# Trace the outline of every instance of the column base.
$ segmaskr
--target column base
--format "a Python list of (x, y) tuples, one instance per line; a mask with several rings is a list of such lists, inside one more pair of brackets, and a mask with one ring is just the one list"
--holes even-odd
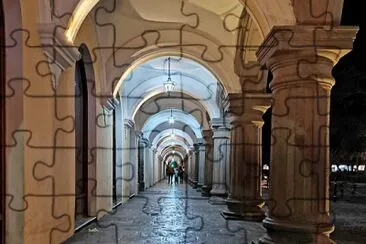
[(213, 196), (226, 197), (227, 195), (226, 189), (223, 187), (217, 188), (213, 187), (210, 192), (211, 195)]
[(195, 189), (199, 188), (198, 187), (198, 181), (193, 180), (192, 184), (192, 188)]
[(258, 222), (263, 220), (265, 216), (264, 212), (262, 210), (264, 203), (262, 200), (256, 200), (242, 201), (236, 200), (232, 198), (229, 198), (225, 200), (228, 210), (222, 212), (222, 216), (226, 219), (235, 220), (243, 220), (258, 221)]
[(206, 197), (210, 197), (210, 193), (211, 187), (207, 185), (203, 185), (201, 188), (201, 196)]
[(208, 203), (210, 203), (212, 205), (223, 205), (227, 204), (225, 202), (225, 198), (223, 197), (215, 196), (211, 196), (208, 201)]
[(197, 186), (198, 181), (196, 181), (190, 178), (188, 178), (188, 182), (190, 186), (191, 185), (195, 190), (196, 184)]
[(224, 211), (220, 213), (222, 215), (224, 219), (229, 220), (239, 220), (237, 221), (244, 220), (250, 221), (261, 222), (264, 218), (265, 216), (263, 212), (253, 213), (255, 212), (249, 212), (245, 213), (226, 211)]
[(259, 243), (268, 244), (274, 244), (280, 243), (287, 244), (291, 243), (310, 244), (330, 244), (336, 243), (330, 239), (329, 235), (334, 229), (334, 225), (331, 224), (301, 223), (277, 220), (267, 217), (263, 221), (263, 226), (267, 229), (267, 233), (262, 237), (260, 238)]
[(293, 233), (285, 232), (267, 232), (264, 236), (259, 239), (258, 244), (295, 244), (293, 243), (300, 244), (335, 244), (337, 243), (332, 240), (331, 240), (328, 236), (320, 234)]
[(196, 188), (197, 192), (201, 192), (201, 189), (203, 185), (202, 183), (197, 183), (197, 187)]
[(141, 192), (145, 190), (145, 186), (146, 188), (147, 190), (147, 187), (145, 185), (145, 182), (139, 182), (138, 185), (138, 191)]

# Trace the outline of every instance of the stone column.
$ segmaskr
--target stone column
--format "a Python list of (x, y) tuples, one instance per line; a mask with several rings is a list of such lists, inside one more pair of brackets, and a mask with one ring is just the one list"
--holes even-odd
[(215, 204), (225, 204), (224, 199), (220, 199), (227, 195), (226, 171), (227, 167), (227, 163), (229, 163), (229, 159), (230, 154), (228, 150), (229, 141), (230, 135), (230, 129), (226, 126), (225, 122), (221, 120), (222, 121), (214, 121), (212, 125), (213, 129), (213, 143), (214, 147), (213, 152), (214, 158), (213, 163), (212, 186), (210, 193), (212, 197), (210, 198), (209, 202)]
[(257, 93), (248, 93), (244, 94), (229, 94), (228, 99), (230, 103), (227, 111), (230, 117), (231, 127), (231, 158), (230, 167), (231, 171), (229, 196), (226, 200), (228, 210), (222, 213), (225, 219), (256, 219), (263, 220), (264, 214), (261, 209), (264, 204), (262, 197), (261, 185), (262, 145), (262, 127), (264, 123), (262, 117), (265, 112), (270, 106), (271, 94)]
[(130, 146), (131, 162), (131, 174), (133, 178), (132, 178), (130, 182), (131, 188), (131, 197), (138, 194), (138, 146), (139, 148), (138, 136), (136, 136), (140, 133), (137, 131), (135, 131), (135, 127), (132, 134), (131, 132), (131, 142)]
[(153, 159), (151, 145), (150, 143), (147, 149), (147, 159), (150, 165), (151, 169), (151, 174), (150, 172), (151, 178), (151, 182), (150, 186), (153, 186), (156, 181), (155, 182), (156, 176), (157, 176), (154, 162), (154, 157)]
[(260, 63), (270, 69), (274, 75), (270, 86), (273, 96), (272, 121), (272, 140), (269, 201), (269, 209), (268, 216), (263, 220), (263, 224), (267, 229), (267, 234), (259, 241), (263, 243), (296, 243), (300, 240), (305, 243), (330, 243), (328, 236), (334, 229), (329, 212), (329, 130), (330, 92), (334, 82), (331, 73), (333, 65), (346, 49), (352, 49), (352, 40), (355, 36), (356, 31), (352, 28), (335, 26), (331, 28), (318, 26), (288, 26), (284, 27), (274, 27), (264, 41), (257, 54)]
[(149, 147), (149, 140), (145, 138), (142, 138), (143, 147), (143, 151), (144, 173), (144, 188), (146, 189), (150, 187), (151, 185), (151, 179), (152, 175), (151, 168), (151, 162), (150, 162), (148, 153)]
[(162, 177), (162, 178), (166, 178), (165, 165), (163, 163), (163, 159), (161, 155), (157, 155), (157, 164), (160, 165), (161, 171), (160, 170)]
[(199, 170), (199, 162), (200, 164), (199, 157), (199, 144), (197, 143), (195, 143), (192, 148), (193, 163), (194, 167), (193, 172), (193, 189), (194, 189), (198, 188), (198, 184)]
[(202, 187), (201, 188), (201, 192), (202, 196), (210, 197), (210, 191), (212, 187), (212, 183), (213, 165), (213, 135), (212, 130), (205, 130), (203, 131), (204, 137), (205, 142), (206, 140), (205, 149), (205, 167), (203, 172), (204, 174), (204, 182)]
[(201, 189), (204, 184), (205, 171), (206, 157), (205, 158), (206, 150), (206, 144), (204, 140), (202, 138), (200, 141), (199, 139), (197, 151), (198, 151), (198, 162), (199, 160), (198, 167), (198, 182), (197, 186), (200, 192), (201, 190)]
[(197, 184), (197, 166), (195, 148), (193, 145), (191, 148), (190, 146), (188, 161), (189, 172), (189, 176), (188, 178), (189, 182), (193, 188), (195, 188)]
[(145, 172), (146, 168), (145, 164), (146, 164), (144, 153), (145, 146), (146, 146), (141, 132), (138, 135), (139, 144), (138, 153), (139, 154), (138, 161), (138, 186), (139, 192), (144, 191), (145, 189), (145, 179), (146, 175)]
[(156, 172), (155, 175), (155, 180), (154, 178), (155, 183), (159, 181), (161, 176), (161, 167), (158, 160), (158, 157), (156, 148), (153, 146), (151, 149), (151, 156), (154, 167), (156, 169), (155, 172)]
[(134, 125), (133, 121), (129, 120), (124, 120), (123, 143), (123, 150), (122, 157), (123, 155), (122, 172), (122, 202), (126, 202), (129, 198), (131, 193), (130, 181), (134, 179), (134, 177), (132, 174), (133, 170), (130, 170), (133, 166), (131, 162), (131, 134), (133, 130)]

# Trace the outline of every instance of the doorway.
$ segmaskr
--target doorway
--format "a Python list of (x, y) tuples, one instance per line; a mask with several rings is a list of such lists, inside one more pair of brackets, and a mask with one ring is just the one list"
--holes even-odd
[(76, 149), (75, 154), (76, 158), (75, 159), (75, 211), (76, 227), (83, 218), (88, 216), (88, 98), (87, 81), (85, 71), (85, 67), (82, 59), (76, 63), (75, 82), (75, 145)]

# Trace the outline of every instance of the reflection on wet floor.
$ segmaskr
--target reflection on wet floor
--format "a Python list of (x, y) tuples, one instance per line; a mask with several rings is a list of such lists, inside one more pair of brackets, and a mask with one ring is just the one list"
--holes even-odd
[[(251, 243), (250, 240), (257, 240), (265, 231), (260, 222), (227, 221), (221, 216), (220, 212), (226, 208), (222, 205), (209, 205), (208, 198), (202, 197), (200, 193), (186, 184), (171, 185), (163, 181), (132, 199), (124, 205), (119, 207), (115, 213), (104, 217), (96, 223), (94, 223), (76, 234), (65, 243), (159, 243)], [(98, 231), (87, 232), (92, 230), (97, 227)]]

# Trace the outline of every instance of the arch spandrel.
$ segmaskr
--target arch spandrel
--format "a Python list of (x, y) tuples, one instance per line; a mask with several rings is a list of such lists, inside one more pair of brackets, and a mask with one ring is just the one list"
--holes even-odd
[(141, 130), (143, 126), (149, 117), (154, 115), (162, 111), (167, 110), (173, 109), (182, 111), (187, 114), (193, 116), (200, 126), (200, 127), (208, 129), (210, 128), (209, 125), (210, 117), (205, 108), (200, 102), (193, 98), (185, 94), (179, 93), (171, 93), (168, 95), (164, 93), (161, 93), (153, 96), (137, 109), (133, 118), (136, 124), (137, 130)]
[[(159, 131), (159, 125), (167, 124), (166, 126), (170, 126), (174, 128), (178, 125), (184, 125), (180, 128), (189, 127), (189, 133), (193, 132), (194, 136), (198, 138), (202, 138), (202, 132), (201, 134), (202, 125), (191, 115), (178, 110), (168, 109), (160, 112), (147, 118), (141, 130), (148, 138), (153, 131)], [(168, 125), (167, 123), (170, 116), (174, 116), (174, 123)], [(140, 130), (140, 126), (137, 126), (137, 130)]]
[[(167, 129), (158, 134), (152, 141), (152, 145), (159, 145), (160, 142), (164, 140), (169, 138), (171, 135), (171, 131), (173, 130)], [(193, 146), (194, 141), (198, 140), (197, 139), (193, 137), (193, 138), (185, 132), (181, 130), (177, 129), (173, 129), (174, 132), (176, 136), (178, 136), (184, 139), (189, 145)]]
[(176, 122), (174, 126), (171, 126), (169, 123), (165, 122), (158, 125), (153, 129), (151, 130), (147, 130), (143, 132), (146, 137), (147, 138), (151, 141), (153, 141), (155, 137), (159, 135), (162, 132), (168, 130), (179, 130), (187, 134), (192, 140), (196, 141), (198, 137), (199, 138), (201, 138), (200, 136), (202, 135), (198, 134), (195, 134), (195, 130), (194, 132), (191, 127), (184, 123), (178, 122)]

